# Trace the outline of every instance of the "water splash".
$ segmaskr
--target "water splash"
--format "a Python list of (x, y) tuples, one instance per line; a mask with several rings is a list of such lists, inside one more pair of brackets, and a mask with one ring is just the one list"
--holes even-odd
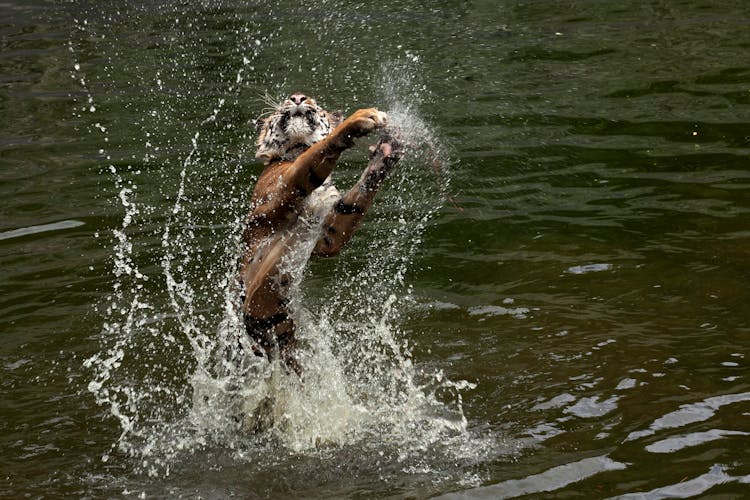
[[(474, 456), (482, 445), (470, 438), (462, 407), (462, 392), (473, 387), (469, 382), (448, 380), (442, 372), (424, 370), (414, 359), (408, 339), (400, 326), (416, 299), (405, 277), (415, 262), (429, 221), (441, 207), (449, 176), (450, 151), (421, 111), (428, 94), (418, 79), (418, 57), (383, 64), (373, 91), (387, 111), (406, 152), (350, 249), (334, 265), (289, 263), (297, 271), (292, 301), (300, 340), (299, 362), (306, 368), (303, 385), (278, 366), (252, 356), (230, 357), (244, 337), (233, 284), (240, 253), (241, 222), (246, 213), (249, 184), (241, 166), (251, 144), (241, 110), (246, 104), (241, 98), (248, 76), (275, 36), (240, 27), (234, 31), (239, 49), (225, 64), (219, 84), (207, 76), (186, 73), (186, 67), (199, 67), (195, 41), (170, 57), (174, 64), (142, 72), (138, 61), (111, 61), (97, 84), (124, 70), (138, 75), (146, 91), (143, 102), (132, 104), (144, 136), (128, 139), (143, 155), (133, 160), (121, 151), (108, 152), (115, 124), (105, 123), (110, 102), (96, 102), (96, 94), (86, 90), (86, 105), (97, 121), (93, 130), (106, 136), (101, 154), (108, 162), (106, 170), (123, 222), (112, 233), (113, 291), (102, 309), (101, 351), (85, 362), (93, 374), (88, 390), (120, 425), (120, 435), (102, 460), (125, 455), (135, 471), (156, 476), (168, 475), (181, 460), (209, 448), (220, 448), (242, 461), (250, 450), (269, 445), (300, 453), (358, 444), (418, 465), (414, 470), (429, 470), (434, 456)], [(207, 83), (221, 88), (202, 98)], [(76, 63), (75, 75), (86, 73), (87, 65)], [(186, 104), (185, 95), (199, 96)]]

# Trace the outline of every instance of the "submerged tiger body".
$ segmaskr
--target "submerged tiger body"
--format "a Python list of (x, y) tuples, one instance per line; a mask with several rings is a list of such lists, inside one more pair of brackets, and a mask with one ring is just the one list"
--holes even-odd
[(255, 354), (272, 359), (278, 355), (287, 367), (299, 374), (301, 369), (294, 355), (296, 330), (290, 307), (290, 287), (296, 278), (295, 271), (303, 268), (310, 255), (335, 256), (356, 231), (382, 183), (399, 158), (398, 143), (391, 137), (385, 134), (375, 147), (370, 160), (358, 182), (342, 196), (329, 177), (341, 154), (353, 145), (356, 138), (385, 127), (387, 120), (386, 114), (373, 108), (359, 110), (345, 120), (337, 113), (328, 113), (317, 105), (314, 100), (302, 94), (293, 94), (267, 118), (258, 122), (259, 133), (256, 157), (265, 160), (265, 167), (258, 179), (253, 192), (250, 211), (243, 235), (245, 249), (239, 275), (243, 294), (241, 307), (245, 326)]

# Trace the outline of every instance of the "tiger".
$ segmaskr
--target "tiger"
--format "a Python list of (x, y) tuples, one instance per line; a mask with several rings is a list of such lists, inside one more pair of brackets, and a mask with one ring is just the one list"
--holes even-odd
[[(269, 360), (280, 359), (286, 369), (302, 376), (302, 368), (295, 355), (297, 345), (296, 326), (292, 315), (290, 290), (297, 271), (303, 268), (312, 256), (329, 257), (337, 255), (357, 230), (388, 174), (400, 159), (402, 152), (399, 142), (392, 133), (385, 131), (388, 120), (387, 114), (375, 108), (359, 109), (344, 120), (341, 112), (328, 112), (318, 105), (314, 99), (302, 93), (294, 93), (278, 105), (269, 116), (257, 120), (257, 150), (255, 157), (263, 161), (264, 167), (255, 184), (250, 201), (250, 211), (245, 221), (242, 237), (244, 247), (239, 272), (241, 318), (254, 354)], [(375, 131), (381, 131), (381, 138), (371, 150), (369, 162), (356, 183), (343, 196), (334, 185), (331, 175), (342, 153), (355, 145), (355, 140)]]

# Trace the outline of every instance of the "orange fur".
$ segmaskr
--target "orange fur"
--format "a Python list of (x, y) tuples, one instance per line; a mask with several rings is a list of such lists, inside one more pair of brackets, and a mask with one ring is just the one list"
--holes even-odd
[[(300, 235), (294, 232), (305, 199), (326, 180), (331, 173), (342, 152), (353, 145), (355, 139), (385, 126), (387, 115), (372, 108), (359, 110), (335, 127), (327, 136), (312, 145), (293, 160), (269, 158), (255, 186), (251, 201), (251, 211), (248, 217), (243, 237), (246, 248), (239, 273), (244, 294), (242, 309), (243, 317), (262, 322), (273, 317), (286, 314), (289, 299), (286, 295), (285, 282), (289, 280), (280, 270), (281, 261), (290, 249), (298, 242)], [(287, 329), (274, 327), (273, 332), (277, 337), (283, 334), (291, 338), (290, 347), (281, 349), (281, 355), (286, 364), (299, 372), (296, 362), (292, 356), (294, 326), (291, 320), (281, 323)], [(259, 142), (261, 145), (272, 117), (266, 120)], [(324, 119), (331, 119), (331, 115), (326, 114)]]

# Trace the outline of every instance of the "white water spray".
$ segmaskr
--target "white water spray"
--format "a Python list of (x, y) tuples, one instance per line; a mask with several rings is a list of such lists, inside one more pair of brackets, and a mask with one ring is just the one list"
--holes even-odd
[(241, 107), (239, 93), (262, 47), (248, 34), (250, 53), (238, 57), (234, 75), (227, 78), (227, 96), (208, 100), (181, 134), (160, 144), (164, 131), (183, 117), (184, 110), (159, 104), (169, 83), (170, 68), (161, 68), (152, 80), (158, 82), (149, 101), (153, 123), (146, 128), (143, 162), (161, 176), (157, 197), (147, 198), (141, 191), (150, 187), (131, 170), (111, 167), (124, 220), (114, 232), (113, 270), (115, 285), (103, 314), (102, 349), (85, 363), (94, 374), (89, 389), (122, 427), (118, 440), (104, 456), (110, 462), (117, 451), (132, 460), (133, 470), (157, 476), (168, 474), (181, 461), (204, 449), (222, 449), (242, 461), (250, 449), (270, 445), (301, 454), (314, 453), (324, 447), (362, 446), (406, 460), (438, 446), (441, 455), (464, 454), (470, 440), (461, 404), (461, 392), (471, 387), (467, 382), (450, 382), (439, 372), (424, 372), (412, 358), (412, 347), (400, 325), (415, 299), (405, 276), (414, 263), (429, 220), (441, 206), (449, 156), (440, 138), (422, 117), (420, 106), (426, 90), (417, 81), (415, 60), (383, 65), (376, 91), (406, 151), (351, 247), (323, 277), (290, 256), (288, 263), (295, 277), (292, 298), (300, 343), (298, 358), (306, 373), (302, 384), (277, 365), (248, 354), (235, 356), (246, 335), (237, 312), (237, 292), (233, 285), (241, 252), (240, 235), (250, 185), (232, 184), (219, 188), (223, 176), (239, 172), (238, 151), (221, 147), (223, 136), (239, 126), (216, 129), (233, 107)]

